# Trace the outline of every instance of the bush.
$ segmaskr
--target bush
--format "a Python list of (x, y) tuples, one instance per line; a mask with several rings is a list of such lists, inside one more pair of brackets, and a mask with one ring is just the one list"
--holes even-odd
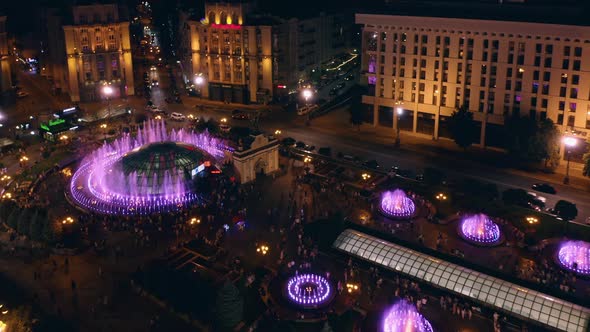
[(557, 215), (565, 220), (573, 220), (577, 217), (578, 211), (576, 205), (568, 201), (563, 200), (559, 200), (556, 204), (554, 208), (555, 212)]
[(424, 169), (423, 178), (424, 176), (424, 182), (429, 185), (436, 185), (441, 184), (445, 177), (443, 172), (438, 169), (428, 167)]
[(506, 189), (502, 194), (502, 198), (503, 202), (507, 205), (527, 206), (528, 203), (533, 197), (524, 190), (522, 189)]

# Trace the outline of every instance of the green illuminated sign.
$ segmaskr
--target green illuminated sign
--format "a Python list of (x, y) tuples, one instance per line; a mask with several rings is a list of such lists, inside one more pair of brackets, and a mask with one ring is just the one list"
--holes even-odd
[(63, 119), (55, 119), (53, 120), (49, 120), (48, 124), (41, 124), (40, 127), (45, 130), (50, 131), (50, 127), (56, 126), (61, 124), (65, 123), (65, 120)]

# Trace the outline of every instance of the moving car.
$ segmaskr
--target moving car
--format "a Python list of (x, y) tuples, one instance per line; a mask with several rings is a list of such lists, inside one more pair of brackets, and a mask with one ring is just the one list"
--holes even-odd
[(248, 120), (249, 118), (248, 114), (244, 112), (238, 110), (234, 110), (233, 112), (232, 110), (232, 119), (241, 120)]
[(186, 116), (182, 114), (176, 112), (172, 112), (170, 115), (170, 117), (172, 120), (179, 121), (184, 121), (186, 118)]
[(546, 183), (537, 183), (532, 186), (532, 189), (538, 191), (550, 194), (555, 194), (557, 193), (556, 189), (552, 186)]
[(19, 98), (23, 98), (29, 96), (29, 93), (28, 93), (24, 91), (18, 91), (17, 93), (17, 97)]

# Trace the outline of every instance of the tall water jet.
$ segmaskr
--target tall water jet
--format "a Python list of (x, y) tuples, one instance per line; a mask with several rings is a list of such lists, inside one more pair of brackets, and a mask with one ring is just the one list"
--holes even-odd
[(581, 275), (590, 276), (590, 243), (583, 241), (566, 241), (561, 244), (558, 251), (557, 256), (558, 261), (561, 266), (566, 269)]
[(381, 212), (387, 216), (396, 219), (409, 219), (415, 216), (416, 212), (415, 204), (412, 199), (408, 197), (404, 191), (400, 189), (397, 189), (393, 191), (388, 191), (384, 192), (381, 196), (380, 207)]
[(404, 300), (400, 300), (387, 310), (382, 322), (382, 332), (433, 332), (432, 326), (426, 318), (418, 312), (414, 305), (409, 303)]
[(84, 209), (99, 213), (124, 215), (147, 214), (177, 210), (188, 206), (202, 198), (197, 188), (193, 188), (192, 177), (201, 172), (207, 163), (213, 163), (224, 156), (224, 150), (229, 150), (222, 142), (204, 133), (197, 133), (183, 129), (167, 131), (163, 121), (151, 121), (144, 123), (144, 129), (139, 129), (135, 137), (126, 134), (109, 144), (105, 144), (85, 158), (73, 176), (70, 183), (70, 194), (73, 202)]
[(486, 215), (481, 213), (479, 214), (468, 215), (464, 217), (460, 223), (458, 232), (463, 239), (474, 244), (488, 246), (493, 246), (499, 244), (501, 241), (501, 232), (499, 226), (495, 223)]

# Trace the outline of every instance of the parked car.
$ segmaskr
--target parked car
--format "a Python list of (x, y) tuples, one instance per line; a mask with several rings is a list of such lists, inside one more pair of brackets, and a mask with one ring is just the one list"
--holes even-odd
[(281, 140), (281, 144), (282, 144), (286, 146), (293, 146), (296, 142), (297, 141), (293, 138), (291, 137), (287, 137)]
[(368, 160), (363, 163), (363, 167), (364, 166), (371, 169), (379, 169), (380, 165), (379, 164), (376, 160)]
[(552, 186), (546, 183), (537, 183), (532, 186), (532, 189), (542, 192), (551, 194), (555, 194), (557, 193), (556, 189)]
[(180, 121), (184, 121), (186, 118), (186, 116), (182, 114), (176, 112), (172, 112), (170, 115), (171, 120)]
[(330, 147), (321, 147), (318, 149), (318, 153), (322, 155), (330, 157), (332, 153)]

